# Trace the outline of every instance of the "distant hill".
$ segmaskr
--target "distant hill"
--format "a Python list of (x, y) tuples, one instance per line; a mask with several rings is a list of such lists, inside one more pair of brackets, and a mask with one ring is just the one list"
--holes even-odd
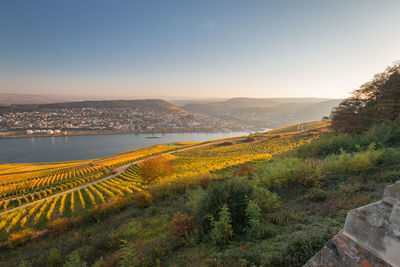
[(188, 104), (202, 104), (214, 102), (219, 102), (228, 100), (228, 98), (207, 98), (203, 99), (185, 99), (171, 100), (167, 100), (172, 104), (181, 107)]
[(57, 109), (88, 108), (137, 108), (142, 111), (172, 112), (185, 112), (184, 110), (163, 100), (155, 99), (145, 99), (143, 100), (119, 100), (97, 101), (91, 101), (69, 102), (64, 103), (42, 104), (32, 104), (18, 105), (0, 106), (0, 112), (19, 111), (27, 111), (47, 109)]
[(332, 99), (334, 100), (330, 100), (317, 103), (307, 106), (301, 109), (296, 112), (297, 119), (300, 121), (313, 121), (320, 120), (324, 116), (328, 116), (334, 107), (338, 106), (343, 100), (344, 99)]
[(224, 101), (217, 102), (195, 103), (190, 103), (183, 106), (184, 109), (194, 112), (202, 113), (225, 112), (239, 109), (258, 108), (258, 109), (273, 108), (285, 104), (290, 104), (305, 105), (313, 103), (316, 103), (328, 100), (329, 99), (311, 98), (234, 98)]
[(233, 98), (225, 101), (202, 103), (190, 103), (183, 106), (183, 109), (191, 112), (198, 113), (235, 120), (241, 123), (245, 123), (252, 126), (259, 127), (273, 128), (296, 123), (319, 120), (324, 116), (329, 115), (332, 108), (338, 105), (342, 101), (338, 99), (311, 98)]
[(26, 94), (1, 94), (0, 92), (0, 105), (22, 104), (37, 104), (58, 103), (65, 102), (81, 100), (80, 99), (79, 97), (67, 96), (46, 95)]

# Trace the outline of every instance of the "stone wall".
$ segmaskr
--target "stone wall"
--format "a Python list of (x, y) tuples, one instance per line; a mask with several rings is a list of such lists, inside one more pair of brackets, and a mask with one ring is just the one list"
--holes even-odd
[(351, 267), (355, 266), (374, 267), (400, 266), (400, 181), (399, 181), (385, 189), (383, 199), (375, 203), (352, 210), (348, 212), (344, 228), (335, 237), (328, 241), (324, 247), (312, 258), (306, 263), (306, 267), (325, 266)]

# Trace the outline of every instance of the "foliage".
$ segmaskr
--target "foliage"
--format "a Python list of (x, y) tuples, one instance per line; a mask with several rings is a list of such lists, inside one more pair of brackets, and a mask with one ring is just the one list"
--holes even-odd
[(151, 205), (153, 201), (153, 197), (152, 196), (149, 192), (145, 191), (141, 191), (135, 194), (135, 203), (137, 207), (141, 208), (145, 208)]
[(248, 205), (245, 211), (246, 215), (248, 219), (248, 225), (245, 229), (245, 230), (250, 237), (254, 237), (256, 238), (260, 237), (260, 233), (262, 233), (261, 213), (261, 209), (257, 203), (258, 202), (252, 201), (254, 200), (249, 200)]
[(148, 183), (151, 183), (160, 178), (167, 175), (171, 174), (175, 171), (174, 170), (170, 162), (163, 157), (161, 156), (156, 156), (154, 157), (146, 160), (142, 163), (141, 170), (141, 175), (144, 180)]
[(373, 142), (367, 151), (359, 152), (351, 154), (349, 153), (345, 153), (343, 150), (340, 155), (332, 155), (327, 157), (323, 162), (324, 169), (328, 171), (341, 172), (350, 172), (368, 170), (376, 166), (385, 154), (385, 150), (376, 150)]
[(400, 95), (399, 91), (400, 81), (400, 62), (396, 62), (393, 66), (389, 67), (383, 72), (375, 75), (372, 80), (362, 85), (359, 89), (354, 91), (351, 97), (345, 100), (331, 112), (332, 126), (336, 131), (343, 132), (360, 133), (364, 131), (374, 124), (383, 122), (384, 120), (395, 121), (399, 119), (400, 109)]
[(8, 245), (10, 248), (14, 248), (16, 247), (24, 244), (31, 239), (35, 233), (32, 229), (25, 229), (18, 232), (10, 234), (8, 240)]
[[(278, 198), (275, 194), (257, 186), (247, 179), (241, 178), (231, 178), (222, 182), (214, 183), (205, 191), (195, 190), (189, 194), (190, 198), (187, 206), (198, 222), (200, 230), (203, 235), (207, 235), (211, 230), (210, 218), (218, 218), (222, 206), (226, 205), (230, 212), (232, 229), (235, 234), (240, 234), (247, 225), (246, 209), (248, 204), (249, 199), (260, 201), (263, 211), (267, 211), (276, 208), (279, 204)], [(260, 195), (263, 197), (259, 199)]]
[(212, 181), (212, 180), (209, 176), (205, 176), (201, 178), (198, 181), (198, 183), (204, 190), (208, 188)]
[(70, 219), (66, 218), (58, 218), (54, 220), (47, 223), (47, 227), (49, 231), (56, 234), (60, 234), (66, 231), (71, 227), (72, 223), (72, 222)]
[(73, 251), (72, 253), (67, 256), (67, 259), (63, 266), (66, 267), (86, 267), (87, 265), (87, 263), (85, 261), (81, 260), (81, 257), (79, 251)]
[(286, 157), (284, 158), (279, 158), (269, 163), (267, 162), (263, 164), (259, 165), (257, 172), (257, 177), (261, 180), (264, 185), (269, 186), (273, 186), (279, 188), (283, 186), (287, 186), (300, 183), (307, 187), (313, 186), (318, 184), (323, 177), (322, 169), (319, 162), (317, 161), (307, 159), (305, 160), (297, 158), (291, 157)]
[(313, 142), (304, 145), (296, 149), (294, 154), (298, 157), (304, 158), (313, 157), (325, 157), (334, 154), (338, 154), (342, 151), (351, 152), (358, 152), (367, 150), (369, 146), (373, 143), (375, 144), (377, 149), (389, 147), (398, 147), (400, 144), (400, 122), (393, 123), (388, 121), (374, 125), (364, 132), (360, 134), (354, 135), (343, 133), (336, 135), (332, 133), (321, 136), (321, 138)]
[(247, 176), (250, 180), (253, 176), (255, 169), (247, 163), (240, 165), (239, 169), (236, 171), (236, 175), (238, 176), (242, 176), (247, 175)]
[(129, 205), (130, 203), (127, 198), (126, 198), (122, 196), (114, 196), (107, 201), (96, 205), (90, 212), (90, 213), (97, 221), (103, 218), (109, 214), (116, 211), (119, 211)]
[(170, 231), (172, 235), (178, 237), (183, 240), (187, 239), (189, 236), (194, 234), (196, 227), (196, 222), (194, 218), (195, 217), (190, 216), (186, 213), (180, 214), (182, 213), (176, 212), (173, 217), (171, 221), (171, 226)]
[(228, 206), (225, 204), (220, 208), (220, 212), (218, 214), (218, 219), (216, 219), (212, 216), (210, 217), (211, 227), (212, 228), (211, 232), (211, 236), (215, 244), (220, 245), (228, 244), (230, 243), (233, 236), (232, 221)]
[(59, 249), (55, 248), (51, 248), (49, 251), (47, 258), (47, 266), (51, 267), (52, 266), (60, 266), (61, 262), (61, 255)]
[(313, 232), (307, 232), (298, 234), (292, 237), (284, 249), (282, 254), (276, 256), (270, 259), (270, 264), (274, 266), (301, 266), (309, 259), (318, 252), (321, 248), (329, 239), (334, 233), (324, 227), (324, 228), (319, 231)]

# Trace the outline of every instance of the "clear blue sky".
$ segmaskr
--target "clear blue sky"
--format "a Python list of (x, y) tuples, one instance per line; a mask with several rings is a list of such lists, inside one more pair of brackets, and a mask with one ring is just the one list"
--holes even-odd
[(45, 1), (39, 0), (5, 0), (0, 2), (0, 93), (65, 94), (152, 97), (231, 97), (239, 96), (258, 97), (347, 97), (348, 93), (400, 58), (400, 1), (350, 0), (243, 1), (204, 0), (198, 1), (184, 0), (180, 1), (88, 0)]

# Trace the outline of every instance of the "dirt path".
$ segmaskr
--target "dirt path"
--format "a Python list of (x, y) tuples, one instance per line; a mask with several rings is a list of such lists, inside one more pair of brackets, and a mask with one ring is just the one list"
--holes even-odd
[[(166, 155), (189, 150), (206, 146), (219, 144), (228, 141), (226, 140), (222, 140), (220, 141), (212, 142), (193, 146), (176, 150), (165, 152), (158, 155), (151, 156), (140, 160), (138, 160), (122, 166), (114, 170), (116, 173), (91, 182), (59, 193), (52, 195), (51, 196), (34, 201), (25, 204), (5, 211), (0, 212), (0, 216), (17, 210), (26, 207), (33, 205), (39, 202), (44, 201), (56, 197), (60, 195), (68, 194), (75, 191), (85, 188), (97, 183), (113, 178), (122, 173), (127, 169), (132, 166), (137, 164), (145, 160), (153, 158), (160, 155)], [(240, 140), (245, 139), (241, 137), (239, 138), (228, 139), (230, 140)]]

